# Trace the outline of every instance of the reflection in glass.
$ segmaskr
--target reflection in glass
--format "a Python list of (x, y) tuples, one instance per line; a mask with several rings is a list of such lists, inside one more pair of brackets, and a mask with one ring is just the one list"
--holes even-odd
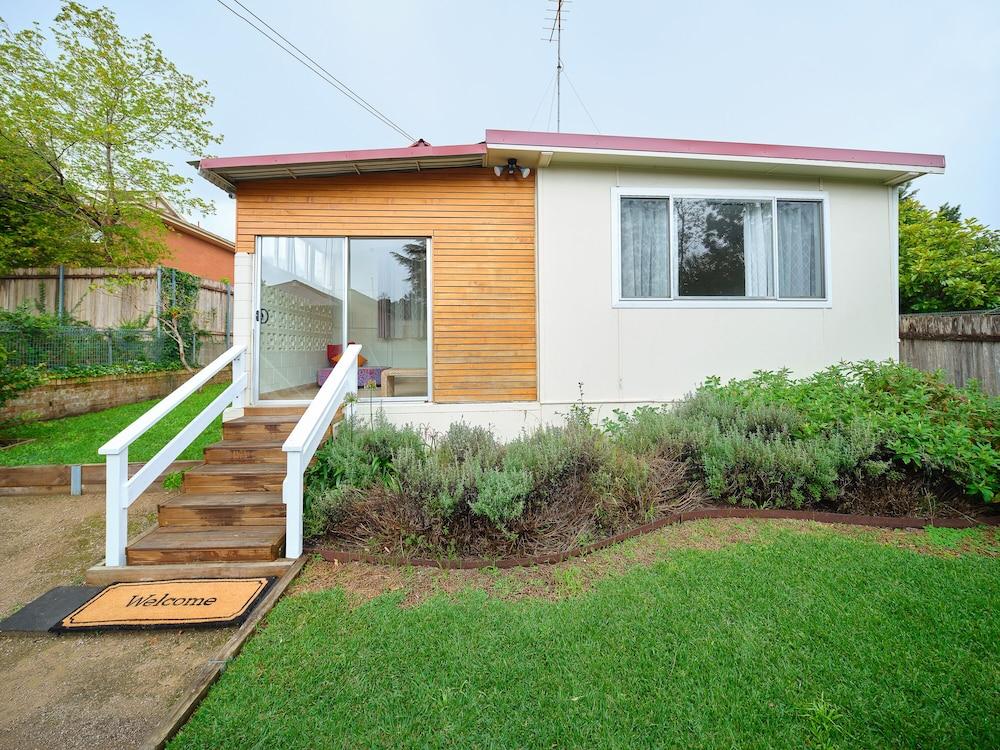
[(716, 199), (675, 199), (678, 246), (678, 283), (680, 296), (701, 297), (717, 296), (763, 298), (773, 296), (773, 264), (772, 201)]
[(362, 344), (362, 352), (367, 360), (361, 376), (369, 386), (358, 395), (385, 396), (427, 396), (427, 241), (423, 239), (350, 239), (350, 291), (348, 303), (348, 340)]
[(341, 238), (277, 237), (261, 237), (259, 244), (261, 277), (259, 319), (258, 393), (262, 400), (292, 400), (311, 399), (318, 390), (318, 373), (327, 366), (327, 345), (343, 343), (343, 308), (345, 296), (344, 260), (345, 240)]

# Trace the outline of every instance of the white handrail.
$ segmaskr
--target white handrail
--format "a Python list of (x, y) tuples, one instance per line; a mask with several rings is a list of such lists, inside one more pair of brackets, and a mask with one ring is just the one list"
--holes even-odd
[(282, 494), (286, 515), (285, 557), (296, 558), (302, 554), (303, 534), (303, 479), (305, 470), (322, 440), (337, 411), (349, 393), (357, 393), (358, 356), (362, 347), (356, 343), (347, 346), (341, 358), (282, 446), (287, 462), (286, 476), (282, 486)]
[[(185, 448), (193, 442), (230, 403), (235, 407), (242, 407), (247, 378), (245, 345), (233, 346), (184, 383), (100, 448), (97, 453), (106, 456), (106, 567), (125, 565), (125, 550), (127, 543), (127, 520), (128, 508), (180, 454)], [(128, 454), (129, 446), (232, 362), (232, 383), (221, 393), (151, 459), (129, 479), (128, 474)]]

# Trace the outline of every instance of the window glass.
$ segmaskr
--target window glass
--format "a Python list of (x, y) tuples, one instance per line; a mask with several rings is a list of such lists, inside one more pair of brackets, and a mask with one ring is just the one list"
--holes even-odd
[(773, 296), (773, 253), (772, 202), (767, 200), (693, 199), (679, 198), (674, 201), (677, 226), (679, 295), (690, 297), (738, 297), (765, 298)]
[(427, 348), (427, 240), (419, 238), (406, 239), (350, 239), (349, 247), (348, 340), (362, 344), (362, 354), (368, 360), (359, 377), (369, 387), (358, 393), (360, 397), (377, 396), (424, 396), (428, 395)]
[(637, 198), (622, 198), (621, 203), (621, 242), (620, 246), (621, 298), (665, 298), (670, 296), (668, 240), (669, 234), (669, 203), (668, 199)]
[(814, 201), (779, 201), (777, 202), (778, 218), (778, 249), (779, 293), (782, 298), (824, 298), (824, 274), (821, 239), (821, 203)]

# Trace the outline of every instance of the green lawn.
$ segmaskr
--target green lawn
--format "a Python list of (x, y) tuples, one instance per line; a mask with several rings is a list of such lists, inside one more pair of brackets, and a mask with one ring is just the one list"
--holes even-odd
[(402, 593), (387, 594), (355, 607), (340, 588), (283, 598), (170, 746), (174, 748), (374, 748), (391, 747), (524, 748), (611, 747), (800, 748), (807, 747), (980, 748), (1000, 746), (1000, 552), (994, 536), (982, 555), (936, 556), (824, 530), (804, 532), (769, 522), (749, 541), (714, 550), (676, 549), (660, 553), (654, 563), (609, 576), (560, 599), (508, 599), (479, 589), (433, 596), (417, 606), (401, 607)]
[[(0, 450), (0, 465), (100, 463), (104, 458), (97, 453), (98, 448), (152, 407), (158, 399), (116, 407), (98, 412), (48, 421), (25, 424), (7, 431), (5, 437), (34, 439), (29, 443)], [(227, 385), (219, 384), (205, 387), (190, 397), (129, 448), (129, 458), (133, 461), (147, 461), (215, 398)], [(203, 447), (221, 439), (221, 416), (181, 454), (180, 459), (201, 459)]]

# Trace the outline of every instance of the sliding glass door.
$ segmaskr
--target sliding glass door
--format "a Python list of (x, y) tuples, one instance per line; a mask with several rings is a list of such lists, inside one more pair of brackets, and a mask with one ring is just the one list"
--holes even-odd
[(358, 386), (360, 398), (428, 397), (428, 317), (427, 240), (422, 238), (351, 239), (332, 237), (259, 237), (258, 246), (259, 301), (255, 315), (257, 335), (257, 399), (262, 400), (309, 400), (314, 396), (334, 366), (347, 342), (362, 344)]
[(428, 393), (427, 298), (427, 241), (423, 239), (395, 239), (353, 239), (349, 240), (350, 291), (348, 299), (348, 340), (361, 344), (363, 355), (367, 360), (360, 374), (359, 397), (426, 397)]

